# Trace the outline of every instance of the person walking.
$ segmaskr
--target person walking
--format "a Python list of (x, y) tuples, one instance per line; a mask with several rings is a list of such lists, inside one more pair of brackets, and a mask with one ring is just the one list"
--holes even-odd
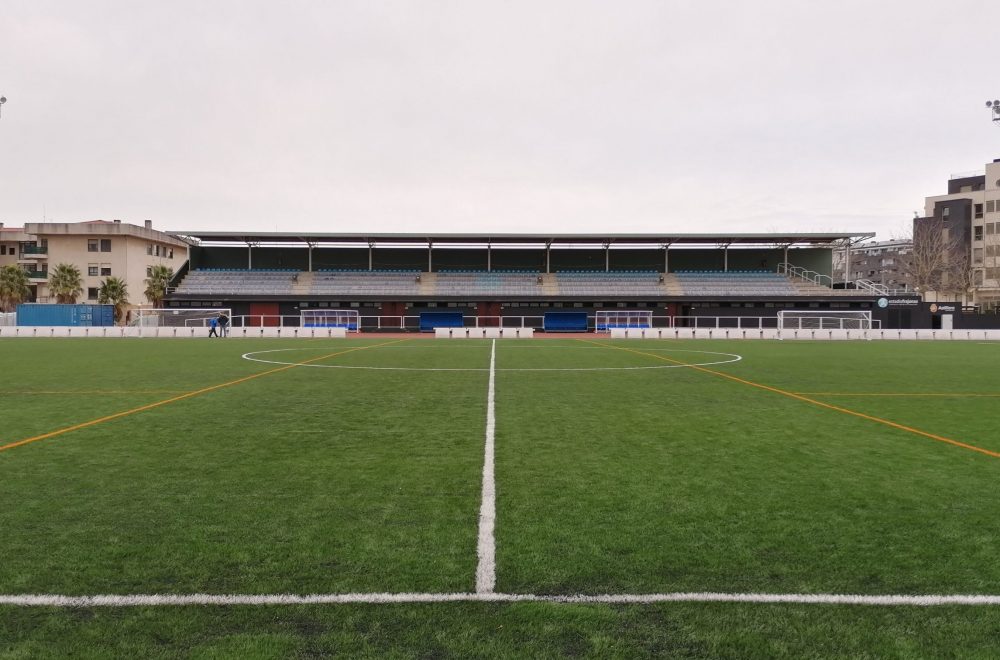
[(214, 337), (220, 337), (217, 331), (218, 325), (218, 320), (215, 316), (210, 319), (210, 327), (209, 338)]
[(221, 312), (218, 318), (218, 322), (220, 329), (221, 334), (219, 335), (222, 337), (227, 337), (229, 328), (229, 318), (225, 312)]

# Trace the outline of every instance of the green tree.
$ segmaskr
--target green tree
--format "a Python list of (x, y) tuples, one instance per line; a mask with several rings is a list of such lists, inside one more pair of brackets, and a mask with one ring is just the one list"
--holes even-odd
[(0, 266), (0, 309), (6, 312), (14, 311), (17, 305), (29, 297), (30, 293), (30, 283), (26, 272), (16, 265)]
[(110, 304), (114, 306), (114, 318), (116, 323), (120, 323), (124, 316), (125, 310), (129, 303), (126, 283), (120, 278), (112, 276), (103, 281), (99, 287), (98, 296), (98, 302), (101, 304)]
[(152, 267), (150, 275), (145, 281), (146, 287), (144, 294), (147, 299), (153, 306), (158, 308), (162, 306), (162, 301), (166, 293), (167, 286), (173, 277), (173, 269), (163, 265), (156, 265)]
[(60, 263), (49, 273), (48, 282), (49, 289), (56, 297), (59, 303), (75, 304), (77, 296), (83, 293), (81, 272), (74, 264)]

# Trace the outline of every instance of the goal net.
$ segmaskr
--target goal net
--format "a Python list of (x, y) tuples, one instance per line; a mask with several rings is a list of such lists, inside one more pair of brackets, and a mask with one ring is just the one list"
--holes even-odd
[(209, 327), (211, 319), (217, 318), (223, 313), (232, 320), (232, 308), (140, 308), (133, 311), (130, 325), (144, 327)]
[(829, 309), (827, 310), (779, 310), (777, 317), (777, 327), (782, 330), (827, 329), (858, 330), (872, 330), (872, 319), (870, 311)]
[(652, 328), (652, 310), (600, 310), (595, 312), (595, 332), (609, 332), (614, 328)]
[(300, 321), (301, 327), (311, 327), (315, 328), (330, 327), (346, 328), (349, 332), (358, 332), (360, 327), (359, 320), (359, 312), (355, 310), (331, 309), (310, 309), (301, 311)]

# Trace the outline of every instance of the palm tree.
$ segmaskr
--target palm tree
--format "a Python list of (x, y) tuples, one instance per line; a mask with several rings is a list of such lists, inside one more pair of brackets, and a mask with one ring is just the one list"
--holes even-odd
[(127, 286), (124, 280), (120, 278), (112, 276), (103, 281), (99, 287), (98, 296), (98, 302), (101, 304), (110, 304), (114, 306), (114, 319), (117, 324), (124, 316), (125, 309), (128, 305), (128, 297)]
[(156, 265), (151, 268), (150, 275), (145, 281), (147, 286), (144, 292), (145, 296), (153, 306), (157, 308), (162, 306), (162, 300), (166, 293), (166, 289), (173, 276), (173, 269), (163, 265)]
[(13, 265), (0, 267), (0, 309), (7, 312), (14, 311), (17, 305), (25, 300), (30, 294), (30, 283), (26, 272), (20, 267)]
[(75, 304), (77, 296), (83, 293), (81, 272), (77, 266), (60, 262), (49, 274), (48, 283), (49, 290), (56, 296), (58, 303), (64, 303)]

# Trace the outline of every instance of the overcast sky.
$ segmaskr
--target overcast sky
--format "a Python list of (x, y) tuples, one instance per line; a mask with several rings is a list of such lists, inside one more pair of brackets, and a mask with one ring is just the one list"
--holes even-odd
[(0, 220), (9, 226), (42, 220), (149, 219), (160, 229), (351, 231), (598, 232), (875, 231), (884, 239), (900, 231), (929, 194), (942, 194), (949, 174), (977, 169), (1000, 154), (1000, 126), (993, 126), (983, 102), (1000, 96), (1000, 4), (989, 1), (865, 1), (643, 2), (529, 1), (187, 2), (0, 0), (0, 92), (8, 98), (0, 119)]

